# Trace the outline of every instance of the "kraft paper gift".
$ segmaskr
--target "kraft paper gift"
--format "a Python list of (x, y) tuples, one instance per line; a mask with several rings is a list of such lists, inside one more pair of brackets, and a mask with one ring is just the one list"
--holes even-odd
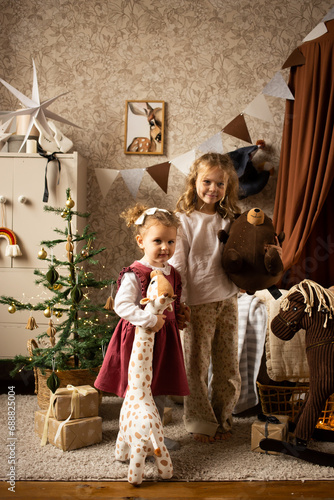
[[(64, 451), (69, 451), (95, 444), (102, 441), (102, 418), (97, 416), (96, 417), (84, 418), (61, 422), (52, 417), (48, 417), (47, 438), (50, 443)], [(38, 436), (42, 438), (47, 411), (43, 410), (35, 411), (35, 431)]]
[(283, 441), (287, 441), (288, 437), (288, 428), (289, 416), (285, 415), (270, 415), (270, 417), (275, 417), (280, 423), (273, 423), (268, 420), (266, 421), (262, 421), (258, 419), (253, 422), (251, 430), (251, 450), (258, 452), (272, 454), (279, 454), (276, 452), (270, 451), (266, 451), (261, 449), (259, 444), (262, 439), (269, 438), (275, 439)]
[(59, 420), (66, 420), (70, 415), (70, 419), (74, 419), (98, 416), (99, 406), (99, 394), (97, 390), (89, 385), (77, 386), (68, 385), (66, 388), (61, 388), (57, 389), (53, 397), (52, 408), (50, 415)]

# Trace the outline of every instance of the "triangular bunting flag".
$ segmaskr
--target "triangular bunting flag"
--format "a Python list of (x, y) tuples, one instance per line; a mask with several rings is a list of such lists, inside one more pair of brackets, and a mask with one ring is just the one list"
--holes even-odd
[(285, 81), (282, 76), (278, 71), (272, 79), (266, 86), (262, 91), (263, 94), (271, 95), (271, 96), (294, 100), (294, 97)]
[(198, 148), (202, 153), (218, 153), (222, 154), (223, 152), (223, 146), (221, 132), (219, 132), (202, 143)]
[(304, 65), (305, 63), (305, 58), (304, 56), (299, 49), (300, 48), (296, 48), (290, 55), (285, 62), (282, 67), (282, 69), (288, 68), (293, 66), (297, 66)]
[(196, 157), (194, 149), (172, 160), (171, 163), (179, 170), (183, 173), (183, 174), (188, 175), (190, 168)]
[(310, 41), (319, 37), (328, 32), (326, 25), (322, 22), (321, 22), (303, 39), (303, 43), (304, 42)]
[(243, 114), (241, 113), (222, 129), (223, 132), (229, 135), (231, 135), (240, 139), (244, 141), (252, 144), (252, 142)]
[(260, 119), (270, 123), (274, 123), (273, 117), (271, 113), (265, 98), (261, 93), (244, 109), (244, 113)]
[(95, 168), (95, 174), (102, 194), (103, 198), (105, 198), (111, 186), (115, 180), (118, 175), (119, 171), (111, 169)]
[(334, 8), (333, 6), (330, 10), (322, 20), (322, 22), (330, 21), (330, 20), (334, 19)]
[(168, 179), (169, 175), (170, 166), (170, 162), (167, 162), (169, 161), (159, 164), (146, 168), (146, 170), (163, 191), (167, 194)]
[(128, 169), (126, 170), (121, 170), (120, 173), (121, 174), (126, 185), (135, 200), (136, 198), (143, 175), (144, 175), (145, 169)]

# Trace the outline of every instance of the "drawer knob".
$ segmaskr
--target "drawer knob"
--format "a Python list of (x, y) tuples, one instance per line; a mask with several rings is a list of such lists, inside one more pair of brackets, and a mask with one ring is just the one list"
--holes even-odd
[(23, 204), (27, 202), (27, 198), (24, 196), (22, 195), (18, 197), (18, 201)]
[(1, 195), (0, 196), (0, 202), (1, 204), (5, 204), (6, 202), (7, 201), (5, 196)]

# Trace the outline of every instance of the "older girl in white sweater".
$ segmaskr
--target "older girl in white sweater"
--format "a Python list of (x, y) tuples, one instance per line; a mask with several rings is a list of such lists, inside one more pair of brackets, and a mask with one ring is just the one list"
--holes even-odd
[[(210, 153), (202, 156), (194, 162), (187, 180), (187, 189), (177, 203), (177, 214), (181, 222), (174, 255), (170, 262), (181, 274), (183, 291), (182, 300), (190, 306), (191, 318), (188, 327), (183, 330), (183, 340), (186, 370), (191, 395), (185, 397), (184, 408), (184, 418), (186, 430), (197, 440), (203, 442), (212, 442), (228, 438), (232, 425), (232, 411), (238, 400), (241, 382), (238, 363), (238, 326), (237, 297), (238, 289), (227, 276), (222, 267), (221, 256), (223, 247), (218, 238), (218, 232), (223, 229), (228, 232), (231, 221), (240, 210), (237, 204), (238, 198), (238, 178), (232, 162), (228, 155)], [(213, 371), (211, 400), (208, 393), (208, 371), (211, 358)]]

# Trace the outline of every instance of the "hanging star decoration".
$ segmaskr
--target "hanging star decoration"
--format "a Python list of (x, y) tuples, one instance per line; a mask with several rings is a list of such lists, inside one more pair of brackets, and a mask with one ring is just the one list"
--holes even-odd
[(19, 110), (13, 111), (1, 116), (1, 120), (8, 120), (17, 116), (24, 115), (30, 115), (29, 123), (25, 137), (20, 149), (21, 150), (27, 139), (34, 124), (34, 119), (40, 124), (42, 128), (48, 132), (52, 137), (53, 135), (46, 118), (48, 118), (79, 128), (80, 127), (62, 117), (47, 109), (55, 100), (62, 96), (67, 94), (69, 92), (64, 92), (55, 97), (46, 100), (41, 102), (39, 94), (36, 66), (33, 59), (33, 78), (32, 95), (31, 99), (12, 86), (2, 79), (0, 77), (0, 82), (16, 97), (19, 99), (24, 108)]
[[(13, 119), (13, 117), (12, 117), (4, 123), (0, 123), (0, 143), (5, 143), (7, 140), (12, 134), (11, 132), (8, 132), (10, 126)], [(2, 118), (1, 116), (0, 114), (0, 118)]]

